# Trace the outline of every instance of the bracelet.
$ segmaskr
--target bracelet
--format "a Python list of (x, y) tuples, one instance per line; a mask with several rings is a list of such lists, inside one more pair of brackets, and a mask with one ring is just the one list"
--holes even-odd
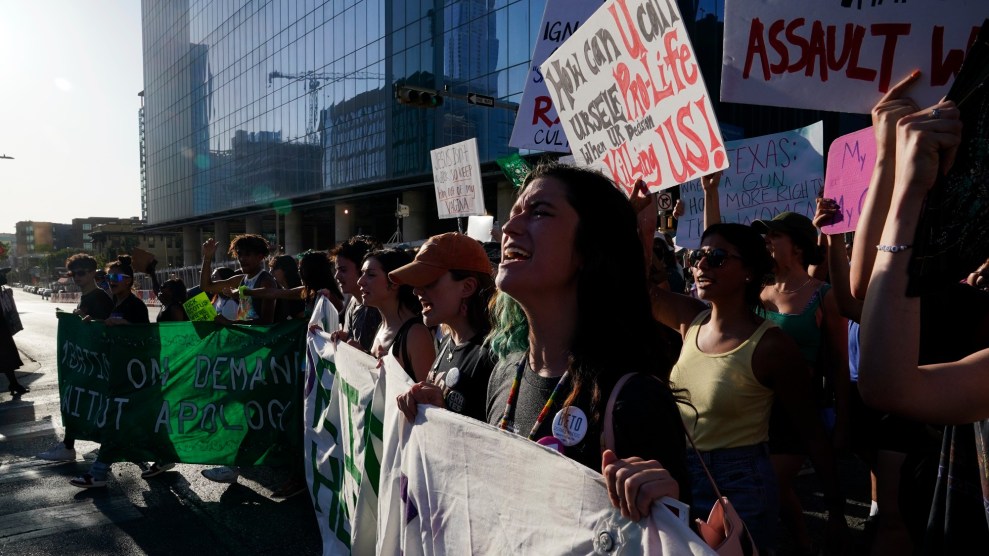
[(890, 253), (898, 253), (910, 249), (913, 245), (888, 245), (880, 244), (875, 247), (878, 251)]

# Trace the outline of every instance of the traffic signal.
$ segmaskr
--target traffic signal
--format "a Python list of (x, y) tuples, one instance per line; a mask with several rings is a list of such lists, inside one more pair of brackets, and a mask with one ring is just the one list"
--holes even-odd
[(397, 100), (401, 104), (417, 107), (428, 108), (433, 108), (443, 105), (443, 97), (435, 90), (409, 86), (397, 86), (395, 94)]

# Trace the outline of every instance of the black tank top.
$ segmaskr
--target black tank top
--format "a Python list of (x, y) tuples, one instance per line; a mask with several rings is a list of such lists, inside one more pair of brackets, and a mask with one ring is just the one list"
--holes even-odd
[(409, 356), (407, 344), (409, 331), (414, 324), (422, 322), (421, 316), (417, 315), (404, 322), (396, 334), (391, 350), (391, 354), (400, 358), (406, 372), (413, 380), (416, 380), (413, 364)]

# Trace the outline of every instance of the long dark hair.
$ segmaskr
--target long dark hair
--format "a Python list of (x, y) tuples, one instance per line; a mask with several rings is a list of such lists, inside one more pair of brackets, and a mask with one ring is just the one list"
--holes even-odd
[[(391, 271), (410, 263), (414, 260), (414, 256), (404, 250), (392, 249), (376, 249), (368, 252), (364, 257), (362, 263), (374, 258), (381, 266), (390, 284), (395, 285), (387, 276)], [(406, 284), (398, 285), (398, 299), (399, 305), (416, 314), (420, 314), (423, 310), (421, 304), (413, 291), (413, 287)]]
[[(606, 401), (618, 379), (628, 372), (643, 372), (660, 378), (667, 384), (674, 357), (661, 339), (659, 324), (652, 318), (642, 243), (639, 238), (636, 214), (628, 200), (607, 177), (597, 171), (558, 164), (541, 164), (531, 172), (524, 182), (523, 189), (537, 179), (552, 178), (564, 185), (566, 198), (579, 216), (573, 249), (580, 256), (581, 264), (577, 272), (577, 313), (575, 330), (570, 345), (569, 373), (572, 390), (566, 404), (588, 396), (593, 420), (599, 421)], [(510, 297), (499, 294), (500, 315), (518, 314), (517, 310), (504, 306), (516, 303)], [(610, 338), (621, 338), (621, 349), (615, 349), (614, 343), (602, 340), (601, 331), (605, 325)], [(502, 330), (492, 330), (492, 339), (519, 336)]]
[(343, 296), (335, 279), (333, 265), (328, 254), (323, 251), (308, 251), (301, 256), (298, 267), (302, 282), (305, 288), (306, 300), (312, 300), (321, 289), (327, 289), (342, 299)]
[(766, 246), (763, 236), (752, 227), (733, 223), (717, 223), (708, 227), (702, 234), (701, 241), (712, 235), (717, 235), (732, 245), (738, 250), (743, 266), (752, 273), (752, 280), (745, 285), (744, 294), (746, 305), (755, 312), (759, 312), (763, 307), (760, 296), (764, 286), (772, 280), (772, 274), (774, 267), (774, 261)]
[(287, 289), (291, 289), (303, 285), (303, 283), (296, 260), (292, 255), (279, 255), (271, 259), (270, 267), (271, 271), (281, 270), (284, 275)]

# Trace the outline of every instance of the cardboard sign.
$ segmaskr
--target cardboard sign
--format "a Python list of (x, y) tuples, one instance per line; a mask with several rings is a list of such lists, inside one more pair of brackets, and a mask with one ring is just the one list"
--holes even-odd
[(494, 217), (489, 215), (485, 216), (480, 216), (472, 215), (468, 217), (468, 222), (466, 235), (480, 242), (492, 242), (494, 222)]
[(824, 197), (836, 200), (840, 209), (832, 223), (822, 227), (822, 232), (829, 235), (854, 231), (858, 221), (875, 166), (877, 149), (873, 127), (871, 127), (837, 138), (832, 144), (828, 152), (824, 192)]
[(484, 202), (477, 145), (476, 139), (472, 139), (430, 151), (439, 219), (485, 214)]
[[(767, 220), (784, 211), (793, 211), (812, 218), (816, 210), (816, 199), (823, 190), (823, 123), (818, 122), (809, 126), (790, 131), (725, 143), (731, 165), (723, 174), (719, 188), (719, 196), (722, 221), (748, 225), (757, 218)], [(676, 244), (681, 247), (698, 248), (703, 230), (704, 195), (699, 179), (681, 185), (680, 195), (686, 211), (677, 224)]]
[(539, 66), (602, 4), (604, 0), (547, 0), (539, 33), (533, 50), (529, 78), (526, 82), (509, 145), (513, 147), (543, 151), (569, 153), (570, 147), (542, 75)]
[(725, 34), (721, 94), (722, 101), (867, 114), (886, 91), (916, 68), (923, 73), (908, 93), (921, 106), (929, 106), (945, 95), (983, 21), (989, 14), (989, 3), (984, 0), (895, 1), (835, 0), (735, 0), (726, 3)]
[(183, 307), (190, 321), (206, 321), (211, 322), (215, 320), (217, 313), (209, 298), (205, 292), (201, 292), (183, 303)]
[(579, 165), (598, 167), (628, 193), (638, 179), (643, 179), (653, 192), (726, 168), (728, 159), (712, 106), (676, 2), (672, 0), (609, 0), (590, 17), (540, 68)]

